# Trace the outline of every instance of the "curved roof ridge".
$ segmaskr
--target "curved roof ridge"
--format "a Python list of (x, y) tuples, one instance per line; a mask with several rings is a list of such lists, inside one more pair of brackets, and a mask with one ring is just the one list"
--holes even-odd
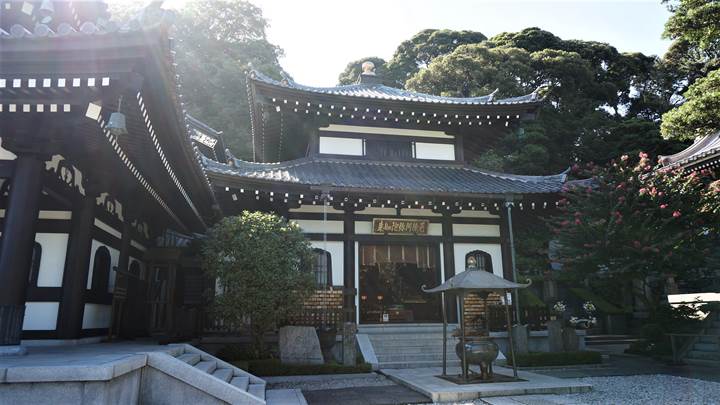
[(392, 87), (382, 84), (355, 84), (321, 87), (302, 85), (287, 77), (280, 81), (272, 78), (256, 70), (250, 70), (247, 74), (249, 79), (258, 81), (275, 86), (318, 94), (327, 94), (363, 98), (421, 102), (439, 104), (474, 105), (510, 104), (534, 103), (542, 100), (538, 95), (536, 90), (529, 94), (509, 98), (495, 99), (498, 89), (487, 95), (472, 97), (450, 97), (418, 92)]
[(683, 162), (700, 158), (714, 152), (720, 151), (720, 131), (695, 139), (692, 145), (681, 151), (671, 155), (658, 156), (659, 162), (664, 166), (670, 166), (683, 163)]

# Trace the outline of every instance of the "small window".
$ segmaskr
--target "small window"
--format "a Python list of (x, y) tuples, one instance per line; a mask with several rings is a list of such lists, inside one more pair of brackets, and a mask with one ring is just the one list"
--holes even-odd
[(330, 253), (321, 249), (313, 249), (313, 264), (312, 269), (317, 288), (332, 286), (332, 266)]
[(41, 243), (35, 242), (33, 248), (32, 255), (30, 272), (28, 281), (30, 286), (36, 286), (38, 281), (40, 267), (40, 263), (42, 255), (42, 248)]
[(492, 273), (493, 271), (492, 262), (492, 258), (487, 252), (476, 250), (467, 254), (465, 260), (465, 264), (466, 270), (479, 270), (486, 271)]
[(91, 283), (92, 290), (104, 292), (107, 292), (109, 284), (109, 278), (111, 263), (110, 253), (107, 247), (101, 246), (96, 250), (93, 263), (92, 284)]
[(378, 160), (401, 161), (411, 161), (413, 157), (413, 142), (406, 140), (368, 139), (366, 142), (366, 154), (368, 158)]

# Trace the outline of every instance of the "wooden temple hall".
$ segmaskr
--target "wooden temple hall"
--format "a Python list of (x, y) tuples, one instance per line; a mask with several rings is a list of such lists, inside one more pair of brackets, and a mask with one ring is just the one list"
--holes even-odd
[(154, 1), (126, 24), (114, 23), (102, 1), (0, 1), (0, 225), (0, 346), (15, 347), (22, 341), (82, 342), (109, 336), (191, 336), (203, 333), (203, 291), (215, 283), (204, 279), (191, 246), (219, 218), (249, 210), (273, 211), (299, 223), (316, 250), (315, 275), (319, 293), (308, 303), (338, 322), (345, 320), (361, 324), (439, 323), (440, 301), (421, 292), (421, 285), (433, 286), (466, 269), (477, 269), (513, 280), (512, 215), (553, 207), (567, 175), (523, 176), (483, 171), (468, 164), (503, 135), (535, 117), (543, 100), (535, 93), (503, 99), (494, 94), (466, 99), (415, 93), (387, 86), (367, 62), (356, 84), (326, 88), (303, 86), (288, 79), (277, 81), (257, 72), (248, 73), (247, 90), (251, 105), (253, 154), (250, 162), (226, 154), (220, 133), (188, 115), (183, 106), (181, 79), (175, 72), (173, 42), (169, 35), (172, 16)]

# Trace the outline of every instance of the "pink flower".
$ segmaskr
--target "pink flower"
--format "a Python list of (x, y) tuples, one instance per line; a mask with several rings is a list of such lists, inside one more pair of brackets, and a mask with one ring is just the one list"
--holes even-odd
[(679, 218), (681, 216), (681, 212), (677, 210), (673, 212), (672, 216), (675, 218)]
[(580, 219), (578, 218), (576, 219), (575, 220), (575, 224), (577, 225), (581, 225), (582, 223)]
[(648, 158), (648, 154), (644, 152), (640, 152), (638, 156), (642, 159)]
[(626, 161), (630, 158), (629, 157), (628, 155), (622, 155), (621, 157), (621, 161), (625, 162)]
[(639, 189), (639, 194), (642, 195), (646, 194), (647, 193), (647, 189), (643, 187)]
[(666, 204), (662, 204), (661, 203), (660, 208), (663, 209), (667, 208), (668, 205)]

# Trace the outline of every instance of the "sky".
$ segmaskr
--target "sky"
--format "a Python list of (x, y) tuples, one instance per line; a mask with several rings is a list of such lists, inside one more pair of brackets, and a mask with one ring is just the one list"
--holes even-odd
[[(342, 0), (252, 0), (263, 12), (270, 25), (267, 33), (270, 42), (280, 46), (286, 54), (281, 60), (282, 67), (299, 83), (318, 86), (336, 85), (338, 76), (350, 61), (371, 56), (389, 59), (399, 44), (423, 29), (430, 28), (479, 31), (489, 37), (502, 32), (521, 30), (528, 27), (540, 27), (564, 39), (577, 39), (607, 42), (622, 52), (641, 52), (647, 54), (663, 55), (670, 42), (661, 38), (664, 24), (670, 14), (660, 0), (577, 0), (573, 1), (515, 0), (368, 0), (351, 1)], [(186, 0), (169, 0), (166, 5), (179, 8)]]

